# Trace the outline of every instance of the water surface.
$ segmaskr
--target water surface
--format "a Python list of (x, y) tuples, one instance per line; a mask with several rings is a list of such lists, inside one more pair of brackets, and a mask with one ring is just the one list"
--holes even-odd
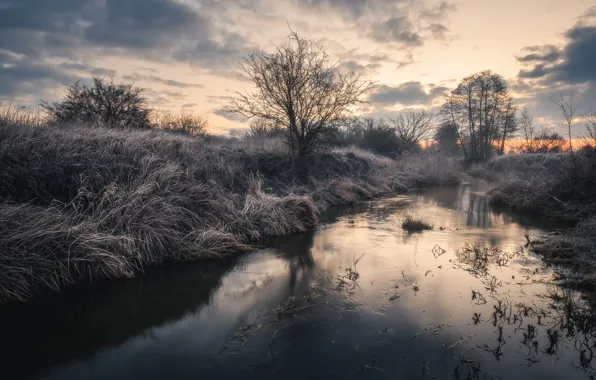
[[(318, 231), (273, 241), (272, 247), (238, 258), (215, 263), (193, 263), (152, 269), (138, 279), (97, 284), (41, 298), (25, 305), (5, 305), (0, 310), (4, 371), (8, 378), (65, 379), (148, 379), (251, 378), (316, 379), (322, 378), (427, 379), (591, 379), (594, 373), (591, 367), (594, 331), (581, 315), (581, 296), (552, 284), (553, 272), (525, 250), (526, 235), (537, 237), (545, 232), (536, 222), (519, 216), (493, 212), (487, 202), (485, 183), (476, 181), (452, 188), (436, 189), (420, 194), (373, 201), (325, 215)], [(411, 235), (400, 228), (406, 212), (435, 225), (433, 230)]]

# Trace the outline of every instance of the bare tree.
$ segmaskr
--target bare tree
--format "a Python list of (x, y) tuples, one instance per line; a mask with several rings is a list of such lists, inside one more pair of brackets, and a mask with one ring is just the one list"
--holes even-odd
[(415, 110), (402, 113), (397, 117), (389, 119), (395, 131), (397, 138), (404, 143), (410, 145), (417, 145), (422, 141), (431, 138), (436, 128), (435, 121), (435, 114), (432, 112), (424, 110)]
[(208, 121), (206, 117), (185, 112), (178, 114), (173, 114), (172, 112), (165, 110), (153, 111), (151, 118), (153, 126), (163, 129), (175, 132), (180, 132), (188, 134), (200, 135), (204, 135), (207, 133), (208, 125)]
[(78, 82), (68, 86), (67, 85), (65, 99), (54, 103), (42, 102), (41, 105), (51, 121), (60, 124), (67, 123), (80, 122), (90, 125), (99, 125), (111, 128), (149, 128), (151, 109), (148, 105), (143, 95), (143, 89), (135, 87), (131, 84), (114, 82), (113, 77), (108, 81), (94, 76), (92, 86), (83, 85)]
[(372, 88), (372, 82), (362, 79), (361, 75), (354, 72), (346, 73), (340, 69), (338, 63), (330, 63), (328, 55), (323, 48), (292, 31), (285, 43), (276, 47), (274, 53), (254, 52), (245, 58), (242, 66), (247, 75), (251, 78), (256, 88), (255, 93), (239, 92), (230, 106), (224, 108), (225, 111), (238, 113), (248, 118), (259, 117), (284, 126), (288, 131), (286, 142), (290, 145), (293, 154), (302, 160), (319, 147), (323, 135), (333, 129), (336, 121), (345, 119), (354, 105), (362, 102), (361, 97)]
[(573, 94), (566, 98), (561, 94), (560, 94), (558, 98), (550, 98), (551, 100), (559, 109), (564, 119), (562, 126), (567, 129), (569, 142), (569, 151), (572, 157), (574, 168), (574, 180), (576, 179), (578, 172), (578, 168), (576, 159), (573, 148), (572, 137), (572, 128), (577, 118), (577, 110), (580, 106), (573, 106)]
[(505, 146), (506, 140), (514, 135), (520, 128), (519, 123), (516, 117), (517, 109), (516, 104), (512, 97), (507, 96), (504, 101), (503, 108), (500, 112), (503, 114), (499, 117), (501, 125), (497, 127), (496, 133), (500, 133), (501, 137), (501, 144), (499, 150), (499, 154), (503, 155), (505, 152)]
[(465, 136), (468, 147), (465, 153), (467, 158), (476, 161), (481, 161), (489, 159), (495, 150), (499, 151), (498, 142), (503, 146), (503, 140), (510, 132), (513, 126), (512, 121), (516, 111), (513, 101), (509, 95), (505, 81), (500, 75), (488, 70), (464, 78), (448, 98), (442, 109), (443, 118), (457, 126), (460, 136)]
[(591, 113), (586, 115), (585, 114), (586, 123), (585, 127), (586, 131), (586, 141), (588, 145), (596, 148), (596, 113)]
[(249, 127), (249, 131), (248, 135), (252, 138), (265, 138), (270, 137), (283, 138), (286, 133), (286, 129), (272, 121), (258, 117), (251, 120)]
[(519, 125), (525, 140), (525, 152), (532, 152), (535, 142), (534, 138), (536, 133), (535, 128), (533, 124), (533, 117), (529, 113), (528, 109), (524, 108), (520, 117), (519, 121)]

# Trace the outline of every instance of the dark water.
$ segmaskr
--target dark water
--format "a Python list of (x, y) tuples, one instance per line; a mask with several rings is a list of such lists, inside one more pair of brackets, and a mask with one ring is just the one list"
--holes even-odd
[[(186, 264), (154, 269), (135, 280), (109, 282), (42, 298), (29, 304), (1, 306), (0, 316), (3, 351), (0, 378), (73, 379), (162, 379), (246, 378), (317, 379), (323, 378), (422, 379), (590, 379), (594, 332), (582, 318), (580, 296), (552, 285), (552, 272), (523, 248), (526, 234), (536, 237), (544, 232), (522, 216), (492, 213), (484, 193), (487, 186), (477, 182), (453, 188), (432, 190), (423, 194), (380, 200), (328, 215), (317, 232), (279, 239), (270, 248), (227, 262)], [(405, 212), (434, 224), (434, 230), (410, 235), (400, 228)], [(469, 253), (461, 249), (472, 244), (498, 247)]]

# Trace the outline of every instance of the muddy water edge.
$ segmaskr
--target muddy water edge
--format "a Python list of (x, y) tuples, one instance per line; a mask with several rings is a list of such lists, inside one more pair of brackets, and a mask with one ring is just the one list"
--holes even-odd
[[(592, 367), (596, 328), (581, 294), (557, 286), (555, 271), (525, 249), (526, 235), (536, 238), (553, 228), (522, 216), (495, 212), (487, 202), (488, 184), (475, 180), (452, 188), (434, 189), (421, 194), (384, 199), (337, 210), (323, 216), (321, 226), (315, 232), (273, 240), (270, 247), (242, 257), (216, 262), (202, 262), (154, 268), (135, 279), (101, 283), (44, 296), (25, 304), (0, 305), (0, 331), (2, 338), (1, 378), (70, 379), (144, 379), (251, 378), (316, 379), (324, 378), (459, 379), (593, 379), (596, 373)], [(411, 234), (400, 228), (406, 213), (433, 225), (430, 231)]]

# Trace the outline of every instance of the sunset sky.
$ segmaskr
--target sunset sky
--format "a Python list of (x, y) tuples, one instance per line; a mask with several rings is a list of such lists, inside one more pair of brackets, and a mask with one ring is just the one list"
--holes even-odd
[(288, 32), (288, 24), (302, 36), (315, 40), (346, 68), (362, 72), (377, 83), (361, 113), (373, 116), (390, 116), (402, 109), (439, 106), (448, 92), (464, 77), (478, 71), (490, 69), (504, 76), (521, 106), (528, 106), (538, 123), (554, 123), (556, 112), (549, 99), (549, 95), (573, 94), (582, 111), (596, 110), (596, 2), (584, 0), (460, 0), (452, 2), (424, 0), (9, 0), (0, 0), (0, 100), (34, 106), (42, 99), (58, 99), (64, 84), (97, 76), (113, 75), (117, 80), (131, 81), (147, 90), (146, 94), (153, 106), (175, 111), (186, 110), (208, 116), (212, 132), (224, 132), (247, 125), (237, 117), (219, 112), (234, 91), (251, 88), (239, 65), (241, 58), (256, 49), (270, 50), (272, 46), (283, 41)]

